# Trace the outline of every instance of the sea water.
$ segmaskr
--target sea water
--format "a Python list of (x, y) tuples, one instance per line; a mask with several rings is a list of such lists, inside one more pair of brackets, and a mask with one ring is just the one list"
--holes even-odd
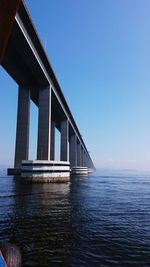
[(8, 177), (1, 170), (0, 179), (0, 243), (11, 243), (19, 246), (22, 254), (23, 262), (23, 266), (77, 266), (81, 267), (89, 266), (94, 267), (99, 266), (132, 267), (136, 266), (143, 267), (150, 266), (150, 175), (128, 174), (124, 172), (111, 175), (98, 173), (83, 177), (71, 177), (70, 183), (62, 184), (26, 184), (21, 182), (20, 179), (13, 177)]

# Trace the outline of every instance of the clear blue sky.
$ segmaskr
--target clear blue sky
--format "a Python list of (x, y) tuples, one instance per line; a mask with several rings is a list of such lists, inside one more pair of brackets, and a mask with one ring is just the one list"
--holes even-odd
[[(150, 9), (150, 0), (144, 0), (59, 0), (46, 0), (42, 1), (32, 0), (25, 0), (35, 26), (38, 32), (66, 98), (90, 153), (97, 167), (141, 169), (150, 170), (150, 17), (149, 13)], [(0, 67), (0, 163), (13, 163), (16, 123), (17, 95), (17, 86), (7, 74)], [(37, 110), (32, 104), (30, 158), (35, 158), (35, 153), (37, 126)]]

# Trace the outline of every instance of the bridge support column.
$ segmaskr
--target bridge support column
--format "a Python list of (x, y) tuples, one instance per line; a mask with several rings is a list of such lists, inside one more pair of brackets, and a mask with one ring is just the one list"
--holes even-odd
[(51, 160), (54, 160), (55, 158), (55, 121), (51, 121), (51, 151), (50, 156)]
[(68, 120), (66, 119), (62, 121), (61, 122), (61, 143), (60, 156), (60, 160), (63, 161), (68, 161), (68, 143), (69, 133), (69, 129)]
[(18, 109), (17, 122), (16, 141), (15, 156), (15, 160), (14, 167), (16, 168), (20, 168), (22, 159), (23, 160), (27, 160), (28, 159), (29, 147), (29, 130), (30, 110), (30, 92), (29, 88), (24, 88), (26, 87), (19, 86), (18, 103)]
[(86, 166), (89, 167), (88, 156), (86, 153)]
[(40, 160), (50, 160), (50, 150), (51, 124), (51, 87), (49, 86), (46, 87), (39, 90), (39, 109), (38, 128), (38, 138), (37, 155), (37, 159)]
[(77, 166), (82, 166), (81, 161), (81, 143), (78, 143), (77, 146)]
[(82, 166), (85, 167), (85, 152), (83, 147), (82, 150)]
[(70, 166), (73, 167), (77, 166), (77, 138), (75, 134), (71, 136), (70, 141), (69, 152)]
[(88, 155), (87, 160), (88, 166), (90, 169), (90, 159)]
[(85, 151), (85, 166), (89, 167), (88, 166), (87, 155), (87, 154)]
[(87, 166), (87, 156), (85, 150), (84, 152), (84, 166), (88, 167)]
[(84, 152), (84, 166), (87, 166), (86, 157), (86, 152)]
[(85, 153), (83, 148), (83, 165), (85, 168)]

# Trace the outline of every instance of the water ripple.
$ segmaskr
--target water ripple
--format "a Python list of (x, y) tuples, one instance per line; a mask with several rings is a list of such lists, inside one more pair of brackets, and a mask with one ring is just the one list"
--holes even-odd
[(23, 184), (19, 181), (10, 177), (8, 178), (3, 175), (0, 179), (0, 242), (9, 242), (14, 243), (20, 247), (23, 257), (23, 266), (27, 267), (44, 266), (84, 266), (94, 267), (98, 266), (133, 267), (150, 267), (150, 176), (105, 176), (93, 175), (86, 177), (72, 177), (70, 184), (31, 185)]

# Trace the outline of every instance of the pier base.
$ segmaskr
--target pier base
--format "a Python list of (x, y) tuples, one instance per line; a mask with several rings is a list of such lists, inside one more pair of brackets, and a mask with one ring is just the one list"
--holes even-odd
[(26, 161), (22, 161), (21, 170), (21, 177), (27, 181), (35, 183), (43, 183), (62, 182), (68, 182), (70, 179), (70, 164), (69, 162), (59, 161), (45, 161), (40, 160), (32, 161), (28, 161), (24, 160)]
[[(55, 161), (37, 160), (33, 161), (27, 160), (23, 160), (21, 165), (20, 174), (21, 178), (25, 181), (33, 183), (57, 183), (68, 182), (70, 179), (70, 163), (65, 161)], [(17, 170), (13, 169), (9, 169), (9, 175), (13, 175), (15, 172)]]
[(88, 173), (94, 173), (96, 171), (94, 169), (90, 168), (88, 168)]
[(88, 167), (75, 166), (77, 167), (72, 167), (71, 172), (72, 175), (88, 175)]

